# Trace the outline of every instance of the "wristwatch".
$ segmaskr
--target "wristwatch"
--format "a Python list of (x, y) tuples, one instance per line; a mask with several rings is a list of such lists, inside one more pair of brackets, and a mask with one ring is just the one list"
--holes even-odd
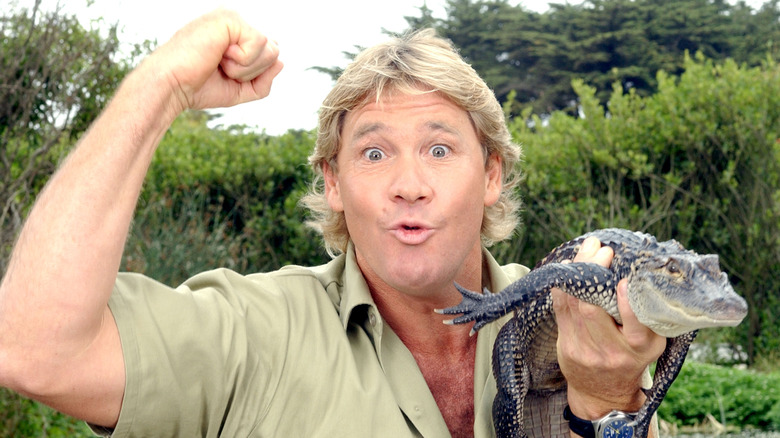
[(564, 409), (563, 417), (569, 421), (569, 426), (571, 431), (585, 438), (630, 438), (634, 437), (635, 429), (631, 423), (635, 420), (637, 413), (627, 413), (615, 410), (603, 417), (599, 419), (591, 421), (582, 419), (575, 416), (567, 405)]

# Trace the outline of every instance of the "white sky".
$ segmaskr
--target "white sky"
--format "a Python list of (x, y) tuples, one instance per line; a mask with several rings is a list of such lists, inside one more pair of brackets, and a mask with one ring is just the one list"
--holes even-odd
[[(313, 66), (346, 66), (349, 60), (341, 53), (345, 51), (355, 52), (354, 45), (369, 46), (388, 38), (380, 30), (401, 31), (407, 28), (404, 16), (419, 16), (419, 8), (425, 0), (310, 0), (306, 1), (284, 0), (271, 2), (263, 0), (196, 0), (182, 1), (160, 0), (96, 0), (87, 8), (87, 0), (60, 0), (65, 12), (77, 14), (87, 25), (89, 20), (101, 17), (108, 23), (118, 22), (121, 30), (120, 41), (130, 43), (154, 40), (161, 44), (168, 40), (175, 31), (193, 19), (220, 6), (239, 11), (245, 20), (280, 44), (280, 57), (286, 65), (275, 81), (270, 96), (263, 100), (215, 111), (224, 115), (215, 122), (220, 124), (244, 124), (274, 135), (283, 133), (290, 129), (312, 129), (316, 127), (317, 110), (333, 83), (328, 75), (307, 69)], [(436, 17), (444, 17), (444, 0), (426, 0)], [(535, 10), (546, 10), (547, 0), (528, 0), (521, 3)], [(52, 8), (58, 0), (44, 0), (45, 8)], [(32, 0), (17, 0), (21, 5), (32, 4)]]
[[(354, 45), (369, 46), (387, 38), (382, 32), (382, 27), (391, 31), (406, 30), (405, 16), (419, 16), (419, 8), (426, 0), (309, 0), (305, 1), (285, 0), (271, 2), (263, 0), (190, 0), (186, 1), (158, 0), (94, 0), (92, 5), (87, 7), (88, 0), (59, 0), (65, 11), (75, 13), (87, 23), (91, 19), (102, 18), (108, 23), (118, 22), (121, 30), (120, 41), (133, 43), (156, 39), (160, 45), (168, 40), (175, 31), (193, 19), (220, 6), (236, 10), (253, 26), (280, 44), (280, 58), (285, 62), (285, 68), (275, 81), (270, 96), (263, 100), (217, 111), (223, 115), (216, 123), (226, 124), (244, 124), (274, 135), (283, 133), (290, 129), (312, 129), (316, 127), (317, 110), (332, 85), (330, 78), (322, 73), (307, 69), (313, 66), (345, 66), (348, 61), (343, 55), (343, 51), (355, 52)], [(529, 9), (540, 12), (547, 9), (548, 0), (514, 0), (512, 4), (520, 4)], [(446, 0), (427, 0), (427, 7), (433, 10), (434, 16), (443, 18)], [(52, 9), (58, 0), (44, 0), (44, 7)], [(17, 0), (20, 5), (32, 4), (32, 0)], [(749, 0), (749, 4), (762, 4), (762, 0)], [(549, 0), (556, 3), (565, 3), (565, 0)], [(580, 0), (569, 0), (570, 4)]]

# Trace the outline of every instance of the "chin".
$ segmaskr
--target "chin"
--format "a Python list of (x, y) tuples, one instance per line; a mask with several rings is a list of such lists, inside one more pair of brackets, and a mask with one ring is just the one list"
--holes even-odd
[(441, 266), (432, 266), (421, 263), (415, 263), (410, 266), (405, 266), (399, 269), (395, 268), (390, 276), (395, 280), (394, 283), (398, 285), (397, 289), (402, 290), (418, 290), (423, 291), (441, 287), (448, 285), (452, 285), (455, 279), (455, 271), (443, 270)]

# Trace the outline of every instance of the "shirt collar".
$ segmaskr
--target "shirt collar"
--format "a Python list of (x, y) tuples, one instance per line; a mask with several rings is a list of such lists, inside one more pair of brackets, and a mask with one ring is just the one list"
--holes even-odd
[(341, 293), (340, 310), (340, 315), (344, 329), (346, 330), (353, 315), (366, 315), (366, 312), (356, 312), (356, 309), (366, 306), (373, 309), (374, 314), (378, 314), (375, 303), (371, 295), (369, 288), (357, 263), (353, 244), (350, 240), (346, 253), (339, 256), (344, 258), (344, 265), (341, 282), (342, 289)]
[[(340, 296), (339, 312), (344, 329), (346, 330), (353, 315), (367, 315), (364, 311), (356, 312), (356, 309), (367, 306), (372, 310), (374, 314), (379, 315), (368, 286), (357, 263), (353, 244), (350, 240), (346, 252), (333, 261), (344, 265), (340, 281)], [(508, 286), (512, 281), (528, 272), (527, 268), (517, 265), (500, 266), (487, 249), (483, 249), (483, 271), (488, 277), (483, 283), (491, 292), (499, 292)], [(507, 272), (506, 270), (519, 272)]]

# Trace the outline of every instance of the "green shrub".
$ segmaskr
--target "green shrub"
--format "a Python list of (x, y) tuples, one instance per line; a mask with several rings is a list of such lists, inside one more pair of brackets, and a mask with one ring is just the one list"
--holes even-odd
[(84, 422), (69, 417), (41, 404), (20, 396), (0, 387), (0, 438), (42, 437), (57, 438), (85, 438), (94, 436)]
[(153, 196), (139, 204), (133, 226), (125, 246), (122, 270), (139, 272), (166, 284), (175, 286), (197, 273), (220, 267), (243, 271), (247, 270), (247, 240), (244, 235), (233, 233), (229, 230), (230, 223), (226, 213), (220, 210), (220, 206), (208, 204), (212, 199), (200, 192), (178, 194), (176, 203), (171, 202), (170, 198)]
[(312, 174), (306, 160), (314, 145), (314, 132), (294, 131), (275, 137), (249, 132), (240, 127), (208, 128), (206, 114), (191, 111), (178, 118), (161, 142), (149, 171), (137, 211), (133, 231), (127, 246), (124, 269), (141, 271), (165, 283), (182, 281), (186, 275), (217, 267), (228, 267), (243, 272), (259, 272), (275, 269), (288, 264), (318, 264), (327, 260), (320, 237), (305, 225), (305, 212), (297, 204), (307, 189)]
[(736, 328), (702, 331), (701, 336), (711, 341), (739, 343), (747, 354), (749, 364), (780, 348), (780, 331), (774, 317), (780, 309), (777, 292), (780, 288), (780, 97), (780, 65), (768, 59), (762, 67), (746, 68), (728, 60), (718, 64), (699, 57), (685, 59), (685, 73), (678, 78), (659, 72), (657, 93), (646, 98), (616, 85), (607, 107), (600, 105), (594, 89), (574, 80), (579, 99), (580, 114), (574, 117), (558, 111), (545, 118), (526, 113), (510, 122), (515, 140), (524, 145), (525, 182), (519, 189), (525, 200), (524, 223), (515, 240), (498, 246), (494, 254), (501, 261), (514, 261), (532, 265), (558, 244), (594, 228), (621, 227), (648, 232), (663, 240), (674, 238), (691, 250), (720, 255), (720, 263), (737, 290), (748, 302), (749, 316)]
[(724, 367), (691, 361), (687, 361), (658, 410), (659, 418), (679, 426), (691, 426), (704, 423), (707, 414), (711, 414), (721, 423), (742, 428), (754, 428), (764, 430), (780, 430), (780, 372), (762, 373), (730, 367)]

